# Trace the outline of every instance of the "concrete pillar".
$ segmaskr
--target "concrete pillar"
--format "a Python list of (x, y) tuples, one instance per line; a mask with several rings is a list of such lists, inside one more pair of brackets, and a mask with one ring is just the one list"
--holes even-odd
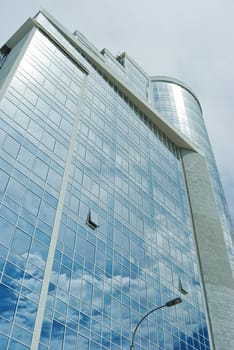
[(211, 336), (214, 350), (229, 350), (234, 349), (234, 282), (227, 253), (218, 210), (216, 204), (209, 174), (205, 158), (200, 154), (192, 151), (182, 150), (182, 156), (185, 176), (190, 204), (194, 230), (194, 236), (197, 247), (200, 269), (204, 287), (204, 291), (210, 327)]

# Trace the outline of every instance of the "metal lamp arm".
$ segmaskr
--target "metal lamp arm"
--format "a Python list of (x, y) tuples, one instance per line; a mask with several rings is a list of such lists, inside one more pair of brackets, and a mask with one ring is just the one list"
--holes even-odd
[(149, 312), (144, 315), (138, 323), (135, 328), (133, 333), (132, 338), (130, 349), (130, 350), (134, 350), (134, 345), (135, 335), (137, 330), (145, 318), (146, 318), (152, 313), (168, 305), (165, 305), (167, 304), (160, 306), (155, 308)]

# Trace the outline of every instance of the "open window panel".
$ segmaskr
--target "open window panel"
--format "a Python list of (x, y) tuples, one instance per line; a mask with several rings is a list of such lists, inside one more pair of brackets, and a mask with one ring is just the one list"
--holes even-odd
[(188, 292), (184, 287), (180, 278), (178, 280), (178, 288), (179, 292), (183, 294), (183, 295), (187, 295), (188, 293)]
[(87, 219), (86, 222), (87, 225), (94, 230), (98, 227), (99, 227), (98, 220), (98, 214), (91, 209), (90, 209), (88, 213)]

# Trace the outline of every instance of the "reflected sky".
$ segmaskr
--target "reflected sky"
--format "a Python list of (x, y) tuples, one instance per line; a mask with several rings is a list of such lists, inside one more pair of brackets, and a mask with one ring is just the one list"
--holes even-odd
[[(157, 305), (161, 305), (179, 294), (178, 287), (179, 277), (189, 292), (182, 304), (170, 309), (160, 310), (143, 323), (136, 337), (136, 344), (142, 349), (186, 349), (201, 349), (207, 338), (204, 310), (192, 238), (192, 233), (179, 150), (127, 100), (89, 65), (90, 73), (74, 148), (68, 180), (66, 184), (66, 193), (55, 254), (49, 248), (72, 129), (75, 118), (83, 72), (41, 33), (37, 31), (1, 104), (1, 113), (4, 113), (1, 161), (2, 169), (0, 221), (2, 250), (4, 254), (1, 262), (0, 307), (2, 327), (0, 331), (5, 336), (11, 334), (8, 349), (29, 349), (47, 261), (49, 253), (53, 265), (48, 292), (40, 341), (40, 350), (63, 349), (128, 349), (132, 331), (141, 317)], [(40, 20), (79, 60), (84, 60), (49, 22), (40, 15)], [(91, 209), (97, 215), (99, 226), (95, 231), (86, 225), (87, 216)], [(145, 77), (129, 65), (129, 73), (137, 84), (146, 87)]]

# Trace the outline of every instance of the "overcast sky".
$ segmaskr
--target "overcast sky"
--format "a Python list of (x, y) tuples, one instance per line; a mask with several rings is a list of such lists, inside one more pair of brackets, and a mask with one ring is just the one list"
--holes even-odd
[(27, 18), (34, 15), (42, 6), (71, 31), (78, 29), (100, 50), (105, 47), (115, 54), (125, 51), (150, 75), (167, 75), (180, 79), (190, 86), (198, 97), (202, 105), (205, 119), (231, 213), (234, 222), (234, 151), (233, 142), (234, 120), (234, 0), (144, 0), (81, 0), (40, 0), (8, 0), (1, 3), (0, 18), (0, 47), (8, 39)]

